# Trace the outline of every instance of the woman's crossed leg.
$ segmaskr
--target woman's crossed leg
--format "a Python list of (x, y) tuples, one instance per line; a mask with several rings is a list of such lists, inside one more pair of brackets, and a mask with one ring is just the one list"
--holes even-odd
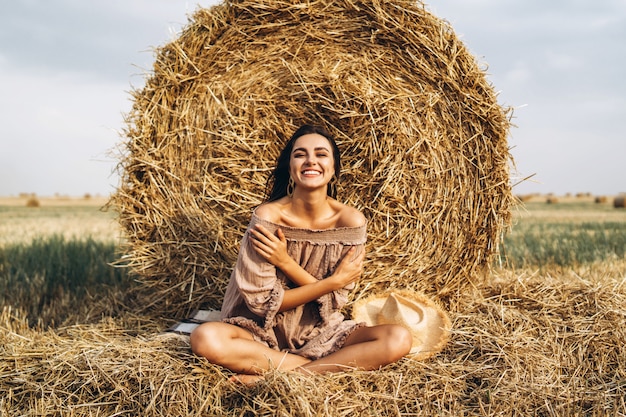
[(398, 325), (384, 325), (358, 328), (348, 336), (342, 348), (322, 358), (314, 360), (270, 348), (254, 340), (250, 332), (237, 326), (221, 322), (209, 322), (201, 325), (191, 333), (191, 348), (195, 354), (205, 357), (210, 362), (224, 367), (238, 374), (232, 379), (247, 383), (260, 379), (263, 372), (273, 369), (306, 373), (318, 373), (337, 372), (352, 368), (372, 370), (399, 360), (410, 351), (412, 338), (408, 330)]

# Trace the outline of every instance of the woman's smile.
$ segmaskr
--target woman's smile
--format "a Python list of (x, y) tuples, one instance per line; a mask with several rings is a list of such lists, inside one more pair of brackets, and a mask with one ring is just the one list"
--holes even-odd
[(296, 140), (291, 154), (290, 163), (291, 176), (294, 181), (296, 187), (314, 188), (325, 187), (332, 178), (334, 174), (334, 159), (330, 142), (324, 136), (317, 134), (308, 134), (302, 136)]

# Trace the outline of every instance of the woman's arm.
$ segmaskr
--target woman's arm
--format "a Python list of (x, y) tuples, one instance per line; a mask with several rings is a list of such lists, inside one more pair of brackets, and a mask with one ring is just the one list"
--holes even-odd
[(270, 263), (281, 270), (291, 281), (299, 286), (303, 286), (309, 284), (313, 284), (318, 281), (287, 254), (287, 243), (284, 235), (280, 227), (274, 236), (268, 229), (258, 223), (251, 231), (254, 238), (252, 242), (258, 254)]
[(285, 311), (307, 303), (331, 292), (338, 290), (355, 281), (361, 276), (365, 252), (361, 251), (358, 255), (355, 256), (356, 247), (352, 247), (347, 253), (331, 276), (323, 280), (316, 280), (314, 277), (315, 282), (303, 285), (292, 289), (286, 290), (279, 311)]
[(287, 243), (283, 233), (279, 228), (275, 235), (258, 223), (250, 232), (253, 236), (252, 243), (257, 254), (282, 271), (288, 279), (295, 283), (298, 287), (286, 290), (279, 311), (285, 311), (317, 299), (324, 295), (341, 289), (356, 280), (361, 276), (365, 251), (356, 254), (356, 247), (351, 247), (333, 273), (325, 279), (319, 280), (312, 276), (293, 259), (287, 253)]

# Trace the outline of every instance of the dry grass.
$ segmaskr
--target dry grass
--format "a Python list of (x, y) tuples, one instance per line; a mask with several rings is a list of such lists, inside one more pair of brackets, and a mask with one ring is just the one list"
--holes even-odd
[(226, 371), (192, 355), (187, 346), (180, 338), (158, 335), (165, 324), (148, 317), (128, 314), (117, 319), (105, 319), (98, 323), (45, 331), (29, 328), (17, 312), (5, 308), (0, 319), (0, 409), (3, 415), (30, 415), (103, 416), (108, 415), (177, 416), (223, 415), (244, 416), (407, 416), (430, 415), (453, 416), (624, 416), (626, 412), (626, 357), (623, 348), (626, 337), (626, 264), (596, 265), (585, 270), (562, 272), (557, 276), (518, 272), (501, 271), (494, 280), (459, 298), (453, 315), (453, 335), (443, 353), (425, 362), (405, 360), (376, 372), (351, 371), (325, 376), (302, 376), (277, 372), (268, 373), (264, 382), (250, 388), (229, 384)]

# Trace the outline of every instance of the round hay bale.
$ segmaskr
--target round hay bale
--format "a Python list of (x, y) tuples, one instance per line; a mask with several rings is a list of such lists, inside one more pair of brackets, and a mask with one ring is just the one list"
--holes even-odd
[(514, 200), (508, 176), (511, 159), (507, 143), (510, 109), (501, 107), (486, 74), (446, 22), (430, 14), (423, 3), (399, 0), (380, 2), (342, 0), (323, 0), (304, 3), (294, 0), (239, 0), (197, 10), (178, 38), (157, 49), (155, 65), (143, 88), (133, 92), (134, 105), (128, 116), (126, 151), (121, 162), (121, 183), (112, 200), (129, 241), (125, 259), (145, 289), (143, 304), (181, 315), (202, 304), (218, 308), (252, 210), (263, 201), (266, 180), (284, 143), (301, 123), (322, 124), (334, 135), (342, 149), (343, 167), (338, 199), (362, 210), (368, 219), (368, 259), (359, 290), (394, 287), (413, 288), (442, 296), (460, 292), (493, 259), (504, 228), (509, 225)]
[(594, 200), (595, 203), (598, 204), (603, 204), (607, 202), (608, 200), (609, 199), (605, 196), (596, 196)]
[(614, 208), (625, 208), (626, 206), (626, 196), (622, 195), (618, 196), (616, 196), (613, 201), (613, 204)]
[(36, 196), (32, 196), (28, 198), (26, 202), (26, 207), (32, 208), (36, 208), (41, 206), (39, 199)]

